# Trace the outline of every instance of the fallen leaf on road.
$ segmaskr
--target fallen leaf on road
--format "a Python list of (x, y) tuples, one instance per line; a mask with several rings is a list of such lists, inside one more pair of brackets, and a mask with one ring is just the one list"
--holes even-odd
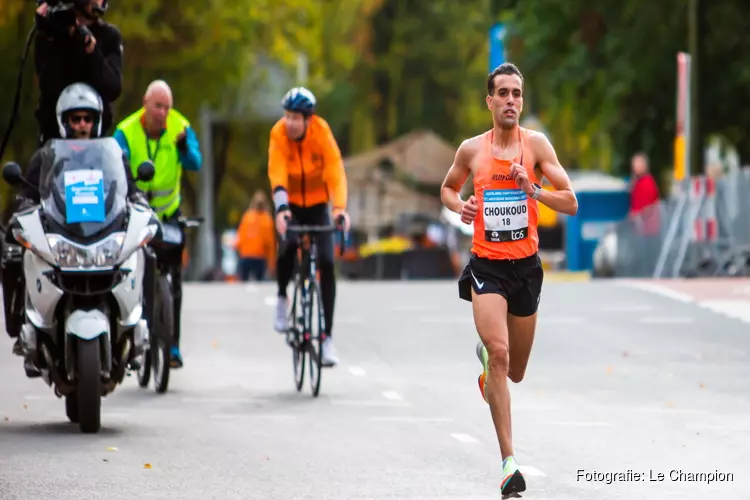
[(108, 463), (108, 460), (107, 459), (103, 459), (103, 462)]
[(152, 465), (148, 463), (146, 463), (145, 465), (144, 463), (144, 468), (149, 469), (153, 468), (152, 467)]
[(622, 355), (623, 357), (627, 357), (629, 356), (629, 352), (627, 351), (623, 351)]
[(218, 343), (216, 341), (212, 341), (212, 343), (211, 344), (214, 349), (218, 348)]
[(110, 451), (118, 451), (118, 448), (116, 447), (108, 447), (107, 450)]
[(704, 389), (705, 388), (705, 384), (701, 383), (700, 382), (699, 387), (700, 389)]
[(606, 373), (608, 374), (612, 374), (613, 372), (613, 368), (611, 366), (607, 366), (609, 367), (606, 367)]
[(9, 421), (9, 417), (5, 416), (4, 419), (5, 422), (8, 422)]
[(674, 403), (670, 401), (669, 400), (666, 404), (669, 408), (674, 407)]
[(28, 408), (27, 404), (24, 404), (23, 407), (24, 409), (28, 409)]

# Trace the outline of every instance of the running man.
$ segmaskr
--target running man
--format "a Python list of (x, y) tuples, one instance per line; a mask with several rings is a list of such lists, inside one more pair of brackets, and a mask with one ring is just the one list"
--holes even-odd
[[(559, 162), (553, 147), (544, 135), (519, 127), (519, 120), (523, 107), (523, 76), (515, 65), (505, 62), (488, 75), (486, 103), (493, 117), (493, 129), (461, 143), (441, 188), (441, 198), (447, 208), (461, 215), (462, 222), (474, 225), (471, 259), (458, 280), (459, 298), (472, 302), (474, 320), (480, 339), (477, 351), (484, 370), (479, 377), (479, 387), (483, 397), (489, 404), (503, 460), (502, 495), (525, 491), (527, 485), (514, 457), (511, 428), (510, 396), (506, 376), (515, 383), (521, 382), (526, 370), (535, 334), (537, 312), (543, 280), (542, 264), (538, 254), (537, 220), (539, 215), (538, 201), (558, 212), (573, 215), (577, 214), (578, 204), (567, 174)], [(470, 174), (473, 174), (474, 194), (463, 202), (459, 194)], [(543, 176), (548, 179), (556, 191), (542, 190), (540, 186)]]

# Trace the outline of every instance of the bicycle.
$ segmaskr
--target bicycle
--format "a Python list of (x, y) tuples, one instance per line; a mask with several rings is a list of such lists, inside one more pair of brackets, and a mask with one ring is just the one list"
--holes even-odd
[[(340, 236), (340, 245), (339, 254), (344, 255), (345, 241), (343, 226), (343, 218), (340, 217), (334, 225), (289, 225), (286, 230), (300, 235), (296, 261), (297, 267), (294, 279), (294, 295), (289, 312), (289, 319), (286, 342), (291, 347), (296, 389), (300, 392), (304, 383), (305, 360), (309, 358), (310, 381), (313, 397), (317, 397), (320, 391), (322, 362), (321, 355), (321, 346), (325, 336), (325, 320), (323, 312), (320, 288), (318, 283), (316, 262), (317, 256), (317, 245), (312, 235), (322, 233), (338, 232)], [(314, 313), (318, 315), (314, 322)], [(298, 303), (300, 310), (298, 315)]]
[(153, 310), (155, 316), (149, 327), (149, 342), (137, 371), (139, 386), (145, 389), (149, 384), (152, 368), (154, 375), (154, 388), (157, 393), (165, 393), (168, 388), (171, 365), (171, 350), (175, 333), (175, 323), (180, 318), (174, 318), (173, 299), (173, 269), (170, 265), (169, 254), (177, 251), (184, 246), (183, 242), (185, 229), (198, 227), (204, 221), (204, 217), (190, 217), (180, 216), (175, 223), (171, 221), (162, 223), (162, 231), (161, 238), (150, 243), (148, 249), (152, 257), (156, 259), (156, 286)]

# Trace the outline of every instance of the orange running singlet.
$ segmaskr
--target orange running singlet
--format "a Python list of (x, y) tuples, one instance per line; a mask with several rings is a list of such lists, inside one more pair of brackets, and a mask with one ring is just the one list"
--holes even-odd
[[(510, 174), (511, 161), (495, 158), (491, 150), (495, 131), (491, 130), (483, 134), (483, 151), (479, 164), (473, 174), (474, 192), (478, 205), (478, 209), (474, 224), (474, 231), (472, 241), (472, 252), (479, 257), (495, 260), (517, 260), (534, 255), (538, 250), (538, 235), (537, 228), (539, 213), (537, 201), (531, 198), (517, 186)], [(528, 130), (519, 127), (520, 149), (520, 161), (516, 162), (526, 167), (530, 183), (538, 183), (534, 170), (536, 160), (528, 154), (524, 165), (524, 151), (528, 138)]]

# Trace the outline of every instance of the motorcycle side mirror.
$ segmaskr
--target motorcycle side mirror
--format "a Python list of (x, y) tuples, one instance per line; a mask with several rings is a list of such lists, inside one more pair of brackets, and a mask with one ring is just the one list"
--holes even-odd
[(16, 186), (24, 182), (23, 181), (21, 167), (17, 163), (13, 162), (8, 162), (3, 168), (2, 172), (2, 176), (6, 183), (12, 186)]
[(137, 181), (141, 181), (148, 182), (152, 180), (155, 174), (155, 168), (152, 162), (148, 160), (146, 160), (139, 165), (137, 171)]

